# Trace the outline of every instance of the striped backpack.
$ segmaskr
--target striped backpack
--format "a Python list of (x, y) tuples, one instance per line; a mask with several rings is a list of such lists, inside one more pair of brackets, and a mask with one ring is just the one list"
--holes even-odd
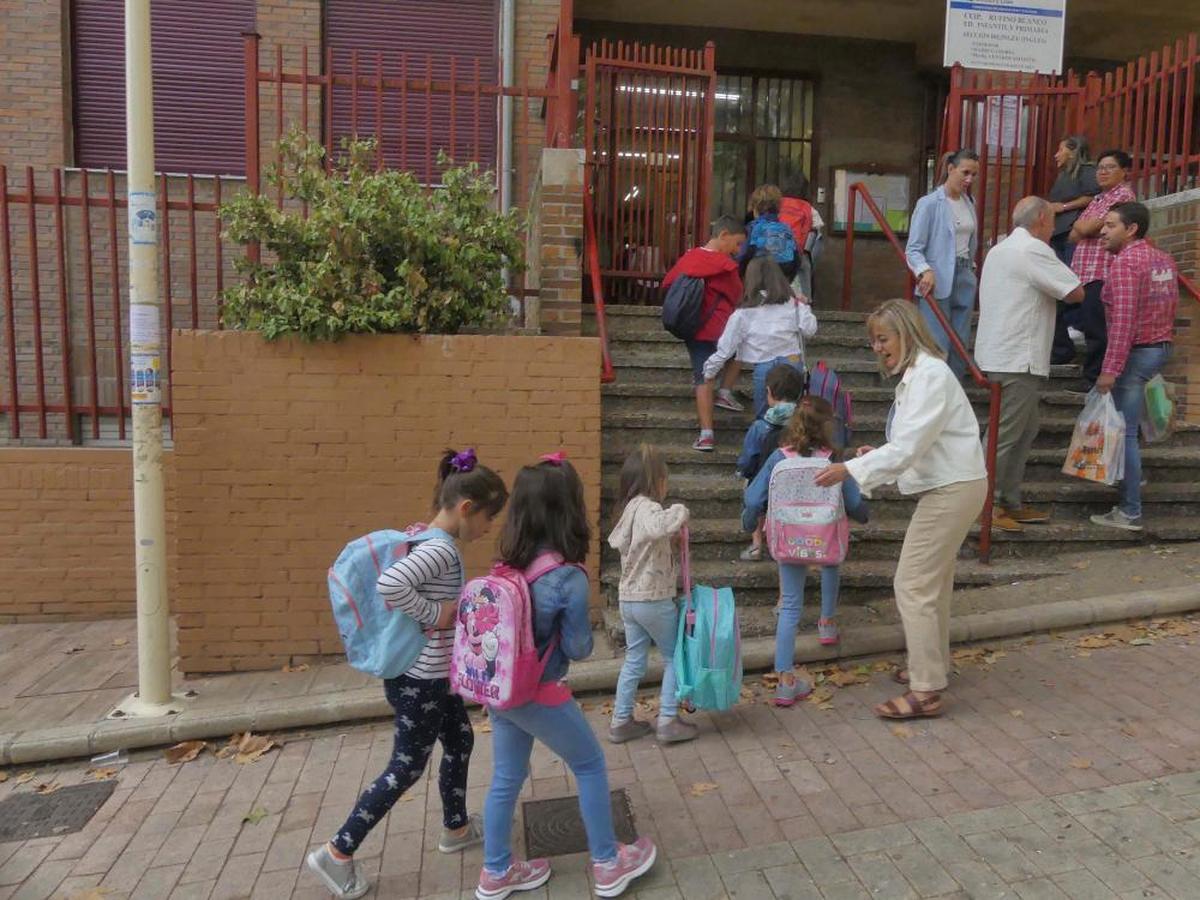
[(328, 586), (335, 622), (346, 651), (347, 660), (354, 668), (383, 679), (394, 678), (404, 673), (415, 663), (427, 641), (426, 630), (407, 614), (390, 606), (378, 593), (377, 580), (392, 564), (405, 557), (413, 546), (429, 539), (442, 539), (452, 543), (454, 538), (441, 529), (415, 523), (404, 531), (388, 530), (375, 531), (348, 543), (328, 571)]
[(817, 362), (814, 368), (809, 372), (806, 393), (812, 396), (817, 396), (829, 402), (834, 412), (834, 438), (839, 447), (844, 448), (848, 447), (852, 438), (853, 414), (852, 394), (844, 388), (837, 373), (822, 360)]

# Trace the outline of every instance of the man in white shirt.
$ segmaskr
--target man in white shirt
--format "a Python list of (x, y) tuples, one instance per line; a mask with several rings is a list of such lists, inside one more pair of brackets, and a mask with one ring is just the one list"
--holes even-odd
[(1033, 196), (1022, 199), (1013, 210), (1013, 231), (987, 254), (980, 283), (980, 311), (975, 348), (976, 362), (991, 380), (1001, 383), (1002, 395), (997, 444), (995, 525), (1005, 531), (1021, 531), (1023, 523), (1047, 522), (1050, 514), (1021, 505), (1020, 490), (1027, 459), (1038, 430), (1040, 396), (1048, 381), (1057, 302), (1080, 303), (1084, 293), (1079, 278), (1059, 260), (1049, 245), (1055, 219), (1051, 205), (1043, 199)]

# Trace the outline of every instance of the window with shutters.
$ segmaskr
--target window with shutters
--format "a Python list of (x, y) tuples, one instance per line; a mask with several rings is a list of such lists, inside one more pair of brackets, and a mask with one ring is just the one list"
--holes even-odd
[[(335, 75), (347, 82), (335, 87), (328, 116), (333, 132), (331, 146), (341, 148), (343, 140), (355, 136), (363, 139), (379, 137), (386, 165), (411, 170), (425, 183), (438, 182), (437, 154), (443, 150), (457, 165), (477, 161), (484, 169), (497, 168), (498, 103), (495, 94), (482, 93), (477, 87), (499, 84), (498, 0), (325, 0), (325, 33)], [(381, 78), (385, 86), (381, 94), (377, 88)]]
[[(188, 0), (157, 0), (151, 6), (156, 170), (167, 172), (244, 174), (244, 86), (242, 33), (255, 30), (255, 0), (206, 0), (202, 5)], [(75, 163), (80, 167), (124, 169), (126, 161), (124, 69), (124, 0), (72, 0), (71, 9)]]

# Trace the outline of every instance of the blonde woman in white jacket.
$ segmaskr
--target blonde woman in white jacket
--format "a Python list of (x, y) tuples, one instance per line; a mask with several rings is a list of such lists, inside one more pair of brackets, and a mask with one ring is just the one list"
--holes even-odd
[(950, 667), (949, 627), (956, 558), (970, 528), (981, 512), (987, 495), (988, 480), (977, 417), (959, 381), (946, 362), (924, 320), (910, 302), (889, 299), (866, 320), (871, 343), (886, 376), (900, 376), (886, 430), (886, 443), (878, 448), (860, 447), (854, 459), (830, 466), (817, 476), (817, 483), (826, 487), (852, 476), (864, 492), (895, 482), (902, 494), (917, 498), (917, 506), (906, 533), (894, 580), (895, 597), (905, 634), (909, 667), (896, 673), (896, 680), (910, 687), (906, 694), (875, 707), (881, 717), (899, 719), (939, 716), (943, 709), (941, 693), (947, 686)]
[(689, 521), (688, 509), (680, 503), (665, 509), (662, 504), (667, 492), (668, 472), (662, 452), (645, 444), (625, 459), (620, 478), (620, 494), (626, 504), (608, 542), (621, 555), (619, 605), (626, 636), (626, 655), (618, 680), (609, 740), (618, 744), (650, 733), (652, 725), (634, 718), (635, 696), (639, 681), (645, 674), (650, 644), (657, 646), (664, 662), (659, 714), (655, 730), (660, 743), (675, 743), (696, 738), (697, 727), (679, 718), (673, 662), (673, 655), (678, 625), (678, 568), (671, 542)]

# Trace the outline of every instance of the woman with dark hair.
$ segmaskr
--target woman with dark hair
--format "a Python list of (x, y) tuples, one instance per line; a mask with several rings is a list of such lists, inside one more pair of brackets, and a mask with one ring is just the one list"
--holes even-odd
[[(1096, 177), (1096, 168), (1089, 158), (1089, 144), (1083, 135), (1071, 135), (1060, 142), (1054, 158), (1059, 170), (1058, 176), (1047, 198), (1055, 215), (1053, 235), (1049, 244), (1064, 265), (1070, 266), (1075, 246), (1070, 240), (1072, 228), (1081, 213), (1100, 190)], [(1060, 302), (1058, 306), (1051, 362), (1056, 365), (1070, 363), (1075, 359), (1075, 347), (1069, 336), (1068, 325), (1075, 325), (1078, 317), (1078, 306)]]
[(972, 314), (974, 310), (977, 285), (975, 260), (978, 237), (977, 217), (970, 190), (980, 168), (978, 155), (974, 150), (961, 149), (944, 156), (942, 168), (943, 181), (940, 186), (917, 202), (911, 221), (906, 250), (907, 263), (917, 280), (917, 293), (920, 298), (921, 310), (937, 343), (948, 355), (948, 362), (955, 375), (961, 379), (967, 370), (966, 360), (951, 347), (951, 342), (931, 308), (931, 303), (936, 303), (965, 349), (969, 350)]

